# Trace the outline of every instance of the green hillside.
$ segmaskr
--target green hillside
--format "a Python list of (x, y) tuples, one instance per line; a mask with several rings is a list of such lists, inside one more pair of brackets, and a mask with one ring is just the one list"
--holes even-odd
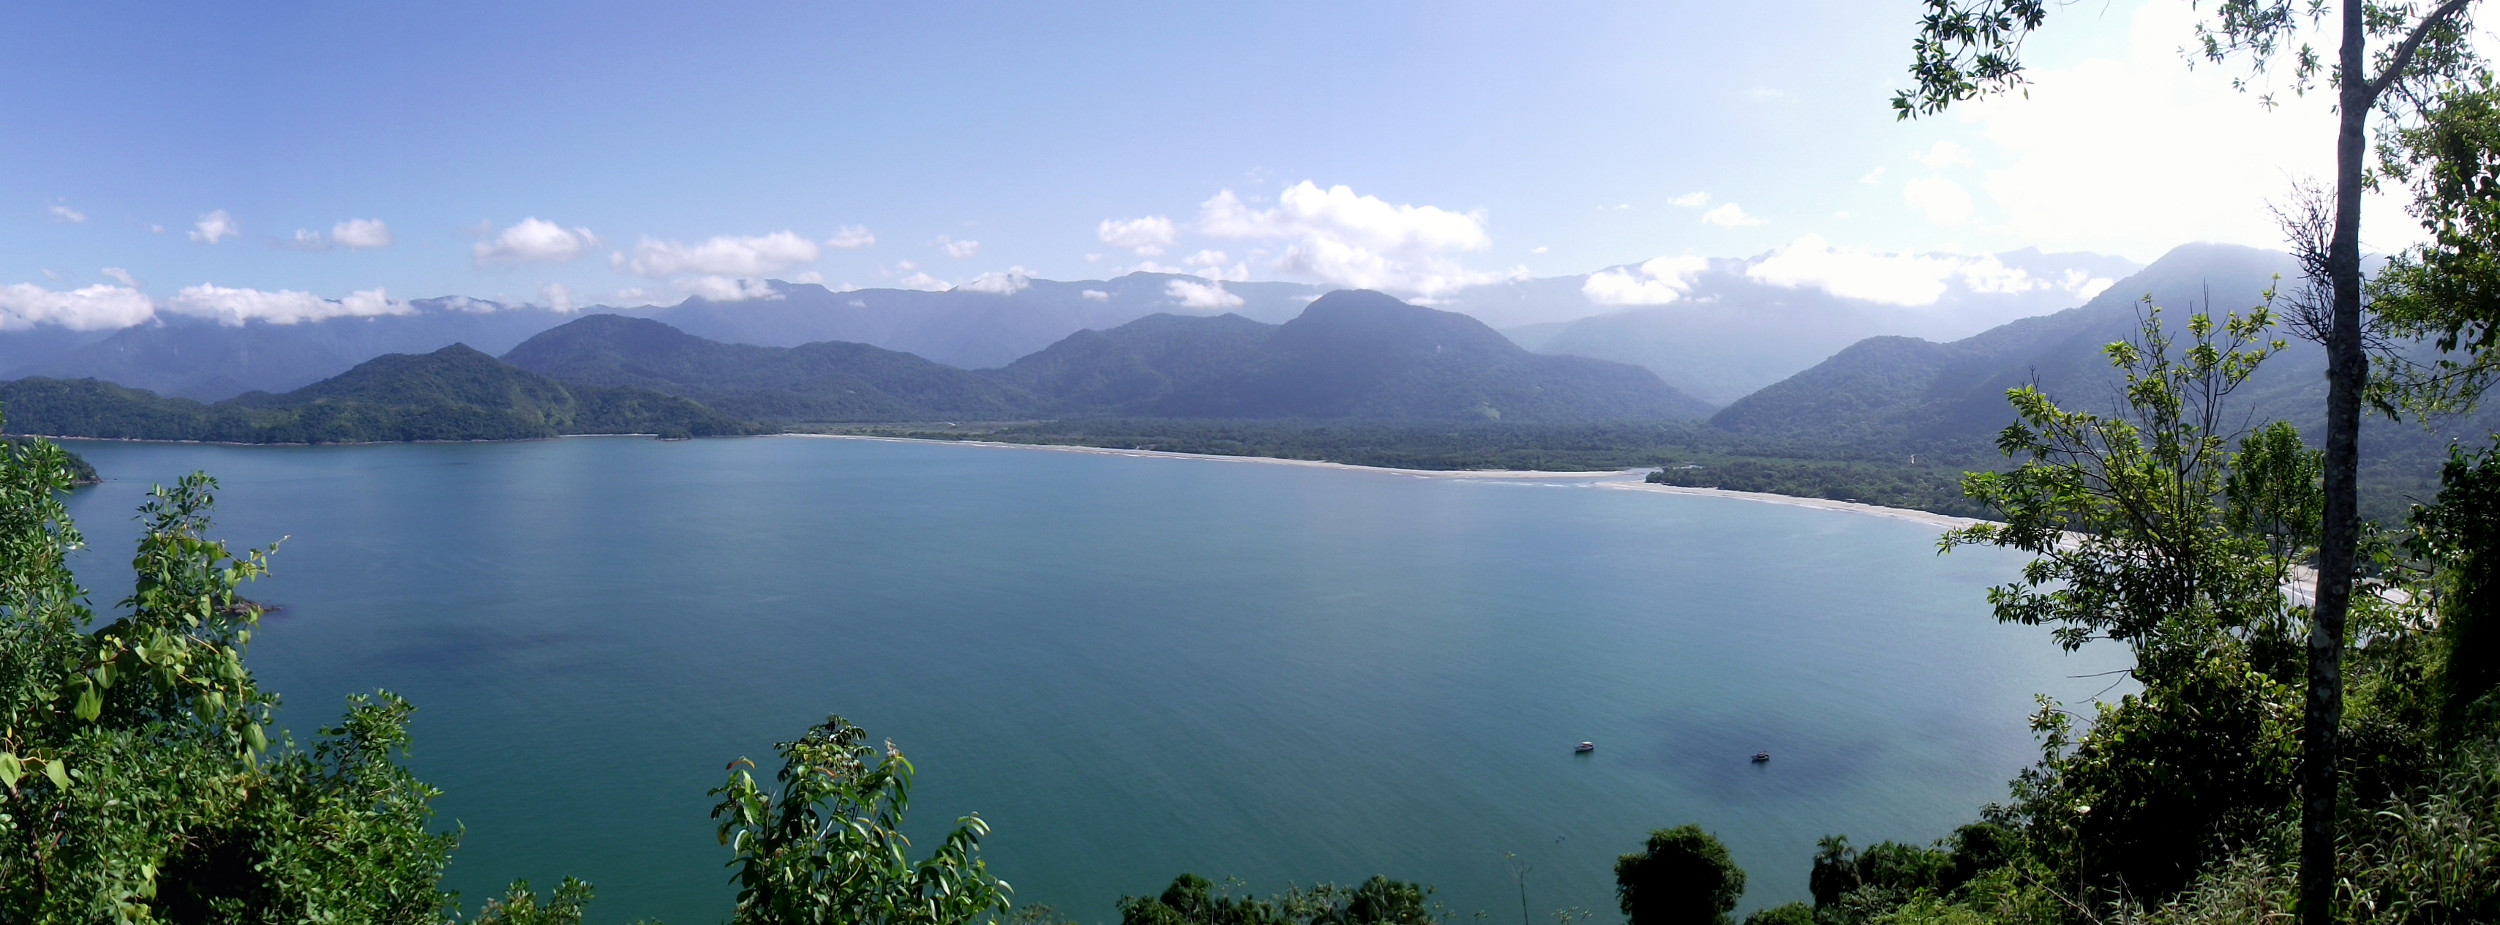
[(424, 355), (394, 354), (372, 360), (336, 377), (279, 396), (259, 391), (214, 404), (165, 397), (96, 380), (23, 379), (0, 384), (11, 432), (58, 436), (251, 443), (336, 443), (526, 439), (572, 434), (656, 433), (666, 436), (706, 436), (757, 433), (760, 428), (685, 399), (639, 389), (565, 385), (508, 365), (458, 344)]
[(907, 354), (857, 343), (825, 342), (784, 348), (722, 343), (690, 335), (661, 322), (613, 315), (591, 315), (538, 334), (504, 355), (505, 363), (567, 383), (645, 389), (690, 398), (728, 414), (763, 420), (819, 422), (1006, 418), (1028, 412), (1030, 398), (975, 374)]
[(1160, 315), (1106, 331), (1075, 335), (993, 373), (996, 379), (1033, 391), (1053, 413), (1188, 419), (1272, 419), (1558, 423), (1690, 419), (1708, 414), (1710, 406), (1669, 386), (1650, 371), (1629, 364), (1531, 353), (1470, 316), (1411, 305), (1380, 293), (1352, 290), (1324, 295), (1293, 320), (1274, 327), (1235, 316), (1212, 318)]

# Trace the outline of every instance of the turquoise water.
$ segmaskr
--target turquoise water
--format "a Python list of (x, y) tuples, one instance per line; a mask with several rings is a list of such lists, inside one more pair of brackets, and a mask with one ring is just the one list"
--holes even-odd
[(1019, 896), (1088, 921), (1114, 921), (1117, 896), (1156, 893), (1178, 872), (1243, 878), (1254, 891), (1379, 873), (1434, 884), (1459, 922), (1520, 909), (1504, 854), (1525, 858), (1531, 911), (1581, 907), (1614, 921), (1610, 863), (1654, 828), (1695, 821), (1719, 833), (1751, 876), (1746, 908), (1802, 898), (1816, 838), (1933, 840), (1974, 815), (2035, 752), (2024, 724), (2034, 691), (2089, 696), (2102, 662), (2060, 655), (2042, 632), (1990, 622), (1982, 588), (2012, 576), (2020, 560), (1990, 549), (1936, 556), (1933, 528), (1891, 519), (1726, 499), (1234, 462), (803, 438), (678, 441), (583, 439), (504, 444), (278, 448), (79, 443), (109, 481), (72, 502), (93, 547), (80, 564), (99, 603), (125, 595), (132, 513), (148, 485), (200, 468), (222, 480), (219, 535), (247, 545), (290, 536), (254, 597), (279, 605), (250, 655), (264, 684), (286, 695), (283, 724), (304, 733), (336, 717), (345, 694), (389, 687), (418, 704), (416, 766), (467, 835), (451, 878), (471, 907), (512, 878), (593, 880), (597, 921), (719, 922), (730, 894), (705, 795), (736, 756), (769, 761), (771, 745), (836, 711), (903, 748), (921, 770), (911, 810), (923, 834), (976, 810), (996, 828), (985, 854)]

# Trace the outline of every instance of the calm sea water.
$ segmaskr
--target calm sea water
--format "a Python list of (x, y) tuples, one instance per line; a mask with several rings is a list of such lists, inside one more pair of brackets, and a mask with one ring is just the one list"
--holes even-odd
[(1381, 874), (1433, 884), (1458, 921), (1520, 914), (1506, 853), (1522, 858), (1531, 915), (1577, 906), (1614, 921), (1610, 863), (1654, 828), (1697, 821), (1722, 837), (1751, 876), (1747, 908), (1802, 898), (1816, 838), (1930, 840), (1971, 818), (2035, 752), (2024, 724), (2035, 691), (2087, 697), (2107, 656), (2062, 657), (2041, 632), (1991, 622), (1982, 588), (2012, 576), (2020, 560), (1990, 549), (1936, 556), (1933, 529), (1897, 520), (1724, 499), (1217, 461), (801, 438), (661, 442), (635, 438), (320, 449), (80, 443), (110, 482), (74, 497), (92, 546), (79, 566), (100, 605), (127, 594), (131, 515), (149, 485), (202, 469), (222, 480), (219, 534), (241, 545), (290, 537), (254, 597), (279, 605), (250, 658), (299, 735), (335, 718), (346, 694), (388, 687), (417, 703), (415, 770), (441, 788), (440, 816), (467, 829), (451, 879), (472, 907), (512, 878), (593, 880), (596, 920), (720, 921), (731, 893), (705, 795), (739, 755), (771, 765), (770, 746), (836, 711), (903, 748), (921, 769), (911, 811), (923, 835), (976, 810), (996, 828), (985, 853), (1021, 901), (1049, 903), (1084, 921), (1114, 921), (1117, 896), (1155, 893), (1180, 871), (1243, 879), (1250, 891)]

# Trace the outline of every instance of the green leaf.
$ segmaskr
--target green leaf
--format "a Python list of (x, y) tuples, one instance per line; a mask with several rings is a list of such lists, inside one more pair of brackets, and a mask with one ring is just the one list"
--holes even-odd
[(24, 776), (24, 771), (20, 761), (12, 752), (0, 751), (0, 785), (5, 785), (10, 791), (15, 791), (17, 784)]
[(79, 719), (91, 722), (97, 720), (100, 715), (102, 703), (99, 689), (91, 684), (82, 685), (81, 692), (75, 708), (75, 714)]
[(65, 761), (57, 759), (44, 763), (44, 772), (48, 779), (59, 789), (66, 791), (69, 786), (69, 776)]

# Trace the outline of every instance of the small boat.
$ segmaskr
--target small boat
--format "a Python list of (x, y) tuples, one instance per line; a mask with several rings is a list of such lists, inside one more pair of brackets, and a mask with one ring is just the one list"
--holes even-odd
[(1766, 751), (1761, 751), (1754, 754), (1751, 758), (1751, 762), (1756, 764), (1767, 763), (1770, 759), (1770, 754)]
[(1595, 748), (1594, 742), (1584, 741), (1576, 746), (1574, 750), (1576, 754), (1584, 754), (1593, 752)]

